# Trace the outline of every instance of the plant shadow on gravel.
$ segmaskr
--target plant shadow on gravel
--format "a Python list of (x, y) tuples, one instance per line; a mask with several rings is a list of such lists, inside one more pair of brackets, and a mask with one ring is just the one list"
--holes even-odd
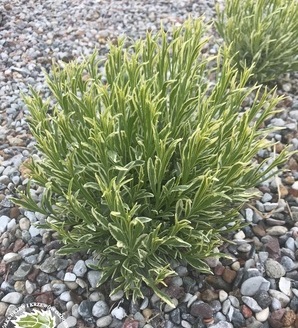
[[(30, 210), (46, 214), (47, 220), (43, 227), (57, 231), (64, 245), (59, 253), (89, 252), (98, 258), (99, 264), (96, 268), (102, 272), (99, 285), (111, 281), (111, 294), (123, 289), (127, 297), (143, 298), (142, 285), (146, 284), (165, 302), (172, 305), (171, 299), (164, 293), (165, 279), (175, 274), (170, 265), (171, 260), (183, 261), (201, 272), (211, 272), (204, 259), (209, 256), (223, 256), (214, 250), (223, 242), (222, 234), (239, 229), (238, 212), (242, 205), (254, 196), (253, 187), (273, 174), (278, 166), (285, 162), (289, 155), (286, 149), (272, 161), (266, 159), (259, 164), (255, 159), (259, 150), (274, 146), (266, 137), (273, 129), (263, 128), (263, 123), (276, 112), (275, 107), (283, 97), (277, 97), (274, 90), (261, 90), (259, 86), (245, 87), (252, 71), (246, 67), (240, 75), (227, 55), (211, 58), (202, 51), (208, 39), (204, 37), (205, 27), (201, 20), (189, 20), (169, 33), (162, 30), (155, 35), (148, 33), (146, 39), (137, 41), (127, 48), (124, 39), (119, 39), (116, 45), (110, 45), (110, 52), (106, 59), (104, 77), (99, 72), (100, 63), (96, 54), (80, 63), (71, 61), (63, 70), (55, 65), (46, 80), (52, 94), (51, 98), (44, 100), (34, 90), (25, 100), (31, 115), (27, 118), (42, 158), (29, 163), (32, 184), (45, 188), (41, 200), (37, 205), (30, 195), (30, 188), (16, 203)], [(243, 111), (242, 105), (246, 98), (253, 95), (253, 103)], [(215, 75), (215, 83), (208, 79)]]

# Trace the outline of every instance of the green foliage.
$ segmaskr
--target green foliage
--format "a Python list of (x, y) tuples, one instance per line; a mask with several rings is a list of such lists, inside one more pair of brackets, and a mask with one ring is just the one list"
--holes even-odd
[(52, 328), (56, 327), (55, 318), (56, 317), (53, 317), (49, 311), (45, 311), (35, 310), (31, 313), (26, 313), (22, 315), (15, 320), (12, 321), (16, 328)]
[(294, 0), (226, 0), (224, 11), (217, 4), (217, 18), (215, 24), (219, 33), (230, 48), (230, 55), (240, 71), (247, 67), (253, 66), (253, 75), (252, 80), (260, 83), (275, 79), (281, 74), (298, 70), (298, 2)]
[[(161, 30), (155, 37), (148, 33), (145, 40), (139, 40), (126, 48), (124, 39), (118, 40), (118, 45), (110, 45), (110, 52), (105, 63), (105, 77), (100, 76), (96, 54), (81, 63), (71, 63), (62, 70), (56, 65), (47, 79), (55, 104), (49, 100), (45, 101), (34, 91), (26, 100), (31, 115), (28, 119), (31, 131), (43, 156), (42, 160), (32, 162), (30, 166), (34, 183), (45, 188), (41, 203), (36, 205), (29, 192), (16, 202), (29, 209), (48, 215), (46, 227), (56, 230), (66, 244), (59, 253), (63, 254), (78, 251), (92, 251), (99, 256), (99, 267), (102, 272), (100, 285), (109, 279), (114, 283), (114, 292), (121, 289), (135, 298), (142, 297), (141, 286), (144, 281), (165, 301), (171, 304), (171, 300), (158, 288), (167, 276), (174, 274), (169, 265), (171, 259), (183, 260), (204, 273), (210, 270), (204, 261), (222, 241), (220, 234), (223, 230), (238, 229), (237, 215), (240, 206), (254, 195), (247, 190), (267, 177), (273, 168), (285, 160), (287, 153), (283, 153), (271, 164), (252, 161), (259, 150), (272, 145), (265, 139), (268, 132), (260, 127), (272, 115), (279, 98), (265, 90), (261, 95), (258, 87), (244, 88), (251, 72), (245, 69), (237, 83), (237, 72), (228, 59), (221, 70), (217, 64), (214, 70), (214, 58), (207, 58), (202, 51), (206, 42), (202, 22), (189, 20), (181, 27), (174, 29), (171, 34)], [(242, 102), (254, 92), (254, 101), (250, 108), (240, 114)], [(216, 83), (208, 82), (211, 75), (215, 75)]]

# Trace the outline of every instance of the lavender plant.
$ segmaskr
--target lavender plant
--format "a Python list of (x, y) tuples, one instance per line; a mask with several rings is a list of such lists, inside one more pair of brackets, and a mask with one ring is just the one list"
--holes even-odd
[[(174, 28), (171, 33), (161, 29), (155, 36), (148, 32), (146, 38), (126, 46), (125, 39), (119, 39), (116, 45), (110, 45), (110, 52), (105, 62), (104, 77), (99, 70), (100, 63), (96, 54), (80, 63), (74, 62), (61, 69), (56, 65), (47, 77), (47, 83), (53, 95), (45, 101), (35, 90), (26, 100), (31, 115), (27, 119), (43, 158), (30, 163), (31, 181), (45, 189), (39, 204), (30, 196), (30, 190), (15, 202), (31, 210), (43, 213), (48, 217), (45, 227), (58, 232), (65, 245), (59, 254), (81, 251), (92, 252), (99, 257), (100, 285), (108, 280), (113, 284), (113, 293), (121, 289), (134, 298), (143, 297), (141, 287), (144, 282), (166, 302), (171, 304), (171, 300), (160, 288), (166, 277), (175, 274), (169, 264), (172, 259), (182, 260), (202, 272), (210, 272), (204, 261), (222, 241), (222, 230), (239, 228), (238, 209), (254, 195), (248, 190), (270, 175), (272, 170), (286, 159), (286, 152), (281, 153), (271, 164), (266, 162), (258, 163), (254, 159), (259, 150), (273, 145), (265, 138), (269, 132), (262, 124), (275, 112), (275, 106), (280, 99), (273, 91), (264, 91), (261, 95), (257, 86), (245, 88), (251, 72), (244, 67), (239, 82), (237, 69), (226, 58), (223, 66), (210, 64), (214, 59), (204, 55), (202, 50), (208, 40), (204, 36), (204, 24), (199, 20), (188, 20), (183, 26)], [(252, 106), (240, 115), (243, 100), (255, 93)], [(208, 81), (211, 74), (216, 76), (215, 84)]]
[(215, 23), (217, 30), (230, 50), (230, 54), (239, 71), (243, 71), (247, 67), (253, 66), (251, 82), (265, 82), (277, 79), (281, 74), (298, 70), (298, 2), (291, 0), (226, 0), (224, 9), (217, 5), (217, 17)]

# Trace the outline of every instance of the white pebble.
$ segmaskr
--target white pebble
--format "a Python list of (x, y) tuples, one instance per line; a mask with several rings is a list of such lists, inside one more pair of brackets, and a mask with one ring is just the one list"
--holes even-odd
[(119, 320), (121, 320), (127, 316), (126, 312), (125, 311), (122, 307), (117, 307), (113, 309), (111, 313), (112, 316)]
[(268, 319), (269, 315), (269, 307), (266, 308), (259, 312), (255, 313), (255, 316), (257, 320), (261, 322), (265, 322)]

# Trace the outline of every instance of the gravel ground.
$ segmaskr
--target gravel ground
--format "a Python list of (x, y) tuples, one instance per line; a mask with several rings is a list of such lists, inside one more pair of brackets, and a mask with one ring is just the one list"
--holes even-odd
[[(262, 328), (298, 327), (298, 229), (298, 157), (291, 158), (277, 177), (260, 185), (261, 198), (241, 211), (242, 219), (250, 225), (230, 237), (235, 243), (224, 245), (221, 250), (232, 256), (229, 260), (208, 259), (214, 275), (202, 275), (179, 263), (172, 263), (178, 275), (169, 281), (169, 286), (166, 290), (177, 306), (173, 309), (161, 303), (158, 297), (149, 290), (144, 290), (146, 298), (136, 303), (125, 300), (122, 291), (110, 298), (106, 289), (96, 289), (99, 273), (89, 267), (95, 261), (84, 254), (75, 254), (69, 258), (54, 255), (61, 246), (56, 234), (35, 228), (34, 223), (45, 219), (42, 215), (20, 209), (10, 202), (9, 197), (24, 189), (28, 182), (26, 169), (23, 164), (31, 154), (38, 157), (24, 117), (26, 113), (20, 94), (27, 94), (30, 84), (47, 95), (42, 70), (49, 70), (53, 58), (62, 64), (80, 56), (92, 53), (95, 46), (103, 56), (107, 51), (106, 40), (125, 33), (134, 38), (144, 35), (146, 30), (156, 30), (162, 21), (167, 28), (172, 24), (179, 24), (191, 14), (197, 17), (204, 13), (207, 18), (214, 16), (214, 1), (176, 0), (161, 1), (157, 0), (136, 1), (90, 0), (13, 0), (1, 3), (0, 10), (0, 255), (0, 324), (23, 303), (38, 302), (53, 305), (67, 318), (68, 327), (101, 327), (152, 328), (199, 327), (222, 328), (237, 327)], [(298, 75), (286, 75), (278, 86), (279, 93), (288, 96), (281, 105), (282, 112), (266, 123), (282, 128), (271, 136), (278, 142), (276, 149), (277, 154), (286, 145), (291, 145), (292, 149), (298, 149), (297, 127), (298, 117)], [(275, 156), (269, 150), (258, 153), (260, 158)], [(42, 190), (31, 188), (37, 202)], [(216, 45), (210, 45), (209, 52), (216, 52)]]

